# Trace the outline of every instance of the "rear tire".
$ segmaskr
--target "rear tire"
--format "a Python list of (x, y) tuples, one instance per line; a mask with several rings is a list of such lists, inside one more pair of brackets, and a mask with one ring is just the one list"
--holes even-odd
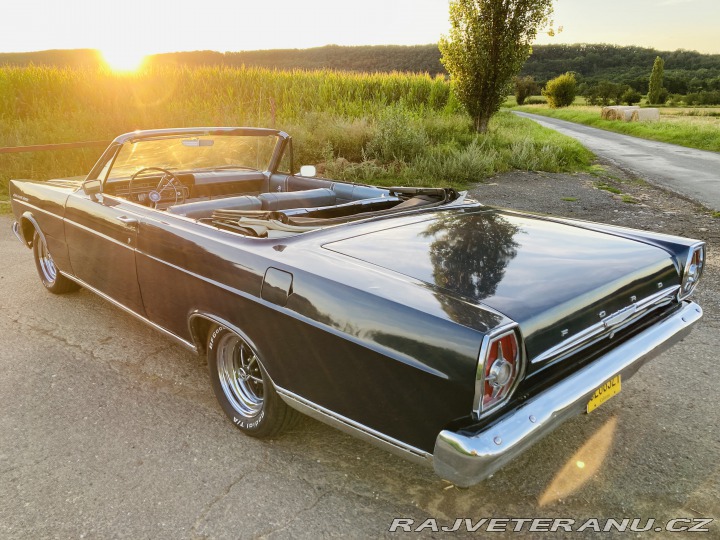
[(248, 341), (220, 325), (213, 328), (209, 335), (207, 346), (208, 365), (212, 387), (218, 401), (226, 415), (239, 430), (248, 435), (259, 438), (269, 438), (277, 435), (293, 426), (299, 417), (299, 413), (286, 404), (277, 393), (257, 353)]
[(33, 238), (33, 253), (36, 266), (41, 281), (46, 289), (53, 294), (63, 294), (76, 291), (81, 287), (61, 274), (60, 274), (50, 254), (43, 237), (35, 230)]

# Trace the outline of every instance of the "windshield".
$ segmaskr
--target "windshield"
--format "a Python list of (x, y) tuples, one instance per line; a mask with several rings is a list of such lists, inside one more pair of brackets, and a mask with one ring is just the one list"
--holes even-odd
[(148, 167), (158, 167), (170, 170), (190, 171), (194, 170), (243, 169), (262, 171), (268, 170), (270, 161), (278, 140), (277, 135), (242, 136), (234, 135), (210, 135), (206, 136), (179, 137), (151, 139), (125, 143), (121, 148), (107, 177), (108, 179), (127, 178), (139, 170)]

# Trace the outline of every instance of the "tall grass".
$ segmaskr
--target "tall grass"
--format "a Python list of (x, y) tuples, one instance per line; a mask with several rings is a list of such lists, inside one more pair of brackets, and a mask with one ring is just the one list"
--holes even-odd
[(185, 67), (152, 69), (129, 75), (116, 74), (110, 71), (78, 70), (41, 67), (7, 67), (0, 69), (0, 116), (5, 126), (11, 126), (11, 130), (0, 133), (0, 143), (57, 142), (77, 135), (80, 129), (84, 135), (95, 138), (107, 138), (133, 129), (202, 125), (270, 125), (273, 121), (273, 109), (276, 123), (298, 120), (309, 111), (321, 111), (335, 115), (356, 118), (373, 115), (390, 105), (401, 104), (412, 110), (439, 110), (457, 108), (444, 79), (405, 74), (363, 74), (326, 71), (275, 71), (261, 68)]
[[(239, 125), (275, 127), (293, 134), (299, 163), (322, 163), (329, 174), (367, 182), (404, 181), (427, 185), (442, 182), (460, 185), (511, 168), (555, 170), (573, 170), (591, 158), (580, 146), (523, 120), (500, 116), (486, 136), (473, 134), (470, 124), (444, 78), (406, 74), (364, 74), (329, 71), (278, 71), (260, 68), (198, 67), (157, 68), (123, 75), (101, 70), (31, 67), (0, 67), (0, 146), (11, 146), (111, 139), (121, 133), (148, 128)], [(102, 152), (102, 148), (0, 155), (0, 196), (6, 193), (9, 178), (45, 178), (85, 174)]]
[(480, 181), (495, 174), (513, 169), (555, 172), (574, 171), (587, 167), (592, 160), (593, 155), (577, 141), (506, 112), (498, 113), (491, 121), (488, 134), (480, 135), (473, 132), (470, 120), (464, 115), (440, 116), (430, 113), (421, 118), (407, 115), (404, 127), (399, 122), (403, 113), (391, 110), (378, 121), (378, 135), (368, 145), (364, 161), (356, 163), (331, 155), (327, 157), (328, 176), (341, 179), (365, 182), (372, 180), (376, 183), (388, 185), (398, 182), (407, 185), (437, 185), (464, 188), (470, 183)]

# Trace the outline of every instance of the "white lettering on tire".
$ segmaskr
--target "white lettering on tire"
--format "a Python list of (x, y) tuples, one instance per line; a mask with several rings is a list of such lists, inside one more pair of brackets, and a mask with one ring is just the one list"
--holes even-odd
[(211, 350), (214, 348), (214, 341), (218, 334), (224, 330), (225, 330), (223, 326), (219, 326), (212, 334), (209, 341), (208, 345), (208, 349)]

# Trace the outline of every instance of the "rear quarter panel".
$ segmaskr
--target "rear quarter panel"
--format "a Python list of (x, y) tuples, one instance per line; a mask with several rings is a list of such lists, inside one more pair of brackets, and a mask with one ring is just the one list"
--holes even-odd
[[(322, 249), (322, 241), (311, 236), (280, 241), (249, 239), (209, 228), (171, 215), (142, 222), (139, 237), (138, 272), (147, 314), (154, 321), (186, 339), (192, 339), (187, 322), (195, 314), (203, 314), (226, 322), (243, 333), (255, 345), (275, 385), (307, 400), (420, 449), (432, 452), (437, 434), (451, 422), (471, 415), (478, 354), (485, 332), (506, 320), (501, 315), (448, 296), (419, 282)], [(270, 266), (293, 274), (292, 293), (283, 307), (261, 298), (263, 277)], [(457, 321), (473, 321), (468, 326)]]
[(26, 180), (11, 180), (10, 187), (11, 206), (16, 219), (20, 225), (24, 237), (31, 243), (34, 227), (39, 227), (45, 238), (49, 250), (52, 254), (54, 262), (60, 270), (67, 273), (71, 272), (65, 236), (63, 220), (66, 200), (70, 194), (79, 187), (79, 183), (64, 181), (39, 182)]

